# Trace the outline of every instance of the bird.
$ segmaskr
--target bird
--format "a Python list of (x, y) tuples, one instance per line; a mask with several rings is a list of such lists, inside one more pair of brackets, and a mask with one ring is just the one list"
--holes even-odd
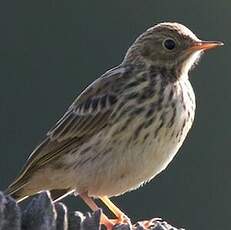
[(35, 194), (45, 190), (49, 191), (54, 202), (72, 193), (81, 197), (93, 211), (100, 209), (93, 199), (99, 199), (115, 214), (116, 219), (112, 220), (103, 214), (100, 223), (106, 225), (107, 229), (111, 229), (116, 223), (130, 223), (130, 219), (110, 200), (111, 197), (118, 196), (138, 188), (151, 180), (168, 166), (182, 145), (193, 123), (196, 105), (194, 92), (190, 82), (189, 72), (198, 62), (204, 51), (224, 45), (218, 41), (206, 41), (199, 39), (188, 27), (176, 22), (162, 22), (146, 30), (129, 47), (121, 63), (100, 76), (81, 92), (63, 115), (47, 133), (40, 145), (36, 147), (29, 157), (21, 172), (5, 191), (19, 202)]

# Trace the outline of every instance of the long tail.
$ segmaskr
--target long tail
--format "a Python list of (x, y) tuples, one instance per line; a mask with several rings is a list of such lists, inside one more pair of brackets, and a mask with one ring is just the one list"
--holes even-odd
[(30, 194), (26, 193), (26, 190), (24, 189), (27, 183), (28, 182), (23, 181), (19, 181), (16, 183), (14, 183), (9, 186), (4, 192), (5, 194), (9, 195), (18, 202), (20, 202), (28, 197), (29, 196), (34, 194)]
[[(48, 162), (49, 162), (50, 158), (48, 156), (52, 155), (56, 156), (56, 152), (57, 153), (65, 147), (65, 143), (58, 142), (52, 141), (47, 137), (36, 148), (32, 153), (27, 161), (18, 177), (15, 179), (13, 183), (9, 185), (10, 186), (6, 189), (5, 193), (11, 196), (18, 202), (19, 202), (25, 199), (29, 196), (33, 195), (41, 191), (43, 187), (39, 187), (39, 185), (36, 189), (32, 189), (30, 185), (31, 181), (31, 177), (36, 170)], [(57, 200), (62, 198), (72, 192), (69, 188), (65, 188), (61, 190), (52, 190), (50, 195), (54, 195), (53, 200)], [(39, 191), (39, 188), (41, 188), (41, 190)]]
[(33, 162), (33, 158), (37, 155), (42, 152), (43, 148), (46, 146), (49, 141), (49, 140), (47, 137), (41, 144), (37, 146), (37, 147), (32, 153), (21, 171), (19, 175), (9, 186), (6, 190), (5, 193), (9, 195), (13, 198), (18, 202), (22, 201), (23, 200), (29, 196), (33, 195), (38, 191), (33, 192), (31, 191), (29, 192), (26, 188), (29, 183), (32, 169), (34, 168), (31, 166)]
[[(26, 193), (24, 188), (23, 187), (15, 189), (12, 187), (8, 187), (8, 188), (5, 192), (5, 194), (9, 195), (14, 199), (15, 199), (17, 203), (21, 202), (22, 201), (28, 197), (33, 195), (35, 194), (30, 194)], [(74, 193), (74, 190), (66, 189), (62, 189), (58, 190), (52, 190), (50, 191), (51, 199), (54, 201), (52, 202), (56, 202), (62, 199), (68, 195)]]
[(68, 195), (72, 194), (73, 192), (74, 194), (74, 190), (66, 189), (62, 189), (58, 190), (51, 190), (50, 193), (51, 197), (54, 203), (55, 202), (56, 202), (62, 199)]

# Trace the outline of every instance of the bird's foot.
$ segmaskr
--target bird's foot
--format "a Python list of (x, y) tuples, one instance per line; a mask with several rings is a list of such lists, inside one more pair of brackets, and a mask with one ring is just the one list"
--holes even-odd
[(115, 224), (113, 225), (120, 224), (126, 224), (131, 226), (131, 224), (130, 217), (129, 219), (126, 215), (122, 215), (120, 216), (116, 219), (110, 220)]
[(117, 225), (129, 225), (130, 229), (132, 229), (132, 225), (130, 219), (125, 215), (121, 215), (123, 216), (120, 216), (116, 219), (101, 219), (101, 224), (102, 224), (108, 229), (106, 230), (111, 230)]
[(100, 224), (105, 226), (107, 230), (112, 230), (114, 225), (115, 224), (111, 221), (113, 220), (108, 220), (110, 219), (106, 220), (102, 220), (101, 219)]
[(144, 229), (148, 229), (146, 230), (153, 228), (155, 225), (155, 221), (159, 221), (163, 219), (159, 218), (153, 218), (155, 219), (140, 221), (138, 222), (137, 225), (138, 226), (142, 227)]

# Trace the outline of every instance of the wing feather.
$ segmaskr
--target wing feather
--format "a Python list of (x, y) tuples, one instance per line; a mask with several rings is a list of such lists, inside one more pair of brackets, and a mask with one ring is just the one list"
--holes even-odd
[(50, 161), (71, 150), (73, 146), (77, 147), (98, 132), (108, 125), (109, 118), (115, 106), (118, 99), (111, 87), (115, 88), (118, 81), (125, 73), (125, 67), (119, 66), (107, 72), (95, 81), (80, 94), (64, 115), (47, 134), (46, 139), (33, 151), (17, 179), (9, 186), (9, 190), (17, 189), (18, 186), (26, 182), (33, 172), (45, 164), (49, 163)]

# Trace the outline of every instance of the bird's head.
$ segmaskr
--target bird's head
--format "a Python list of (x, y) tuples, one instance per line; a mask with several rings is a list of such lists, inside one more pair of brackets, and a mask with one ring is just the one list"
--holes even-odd
[(164, 23), (160, 23), (155, 26), (150, 28), (138, 37), (127, 53), (125, 60), (127, 59), (132, 62), (133, 61), (139, 61), (139, 59), (148, 64), (169, 69), (175, 69), (176, 73), (181, 74), (179, 75), (186, 74), (199, 59), (202, 53), (206, 50), (217, 47), (223, 45), (223, 42), (213, 41), (203, 41), (198, 38), (195, 34), (182, 24), (176, 23), (171, 23), (168, 22)]

